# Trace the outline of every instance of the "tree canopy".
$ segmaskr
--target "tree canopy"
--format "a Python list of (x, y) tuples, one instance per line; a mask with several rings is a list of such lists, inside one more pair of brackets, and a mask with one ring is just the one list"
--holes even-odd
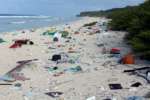
[(147, 59), (150, 60), (150, 0), (148, 0), (143, 3), (137, 6), (130, 6), (123, 8), (117, 8), (104, 11), (98, 11), (88, 12), (84, 12), (80, 13), (80, 16), (95, 16), (97, 17), (104, 16), (112, 19), (110, 23), (109, 24), (112, 30), (127, 31), (128, 33), (127, 37), (126, 35), (126, 40), (132, 45), (133, 49), (136, 53), (140, 54), (141, 58)]

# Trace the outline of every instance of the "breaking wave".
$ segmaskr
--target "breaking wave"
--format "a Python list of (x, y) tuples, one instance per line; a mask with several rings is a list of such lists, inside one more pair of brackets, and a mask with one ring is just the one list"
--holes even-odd
[(10, 22), (10, 24), (23, 24), (27, 22), (25, 21), (18, 21), (14, 22)]

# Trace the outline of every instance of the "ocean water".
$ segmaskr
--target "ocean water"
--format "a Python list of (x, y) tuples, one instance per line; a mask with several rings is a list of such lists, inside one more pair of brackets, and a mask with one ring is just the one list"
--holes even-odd
[(60, 18), (56, 17), (42, 16), (0, 16), (0, 32), (2, 32), (0, 33), (13, 31), (25, 29), (38, 28), (44, 27), (51, 26), (59, 24), (63, 24), (76, 20), (80, 19), (76, 17)]
[[(0, 32), (3, 32), (12, 31), (25, 29), (43, 27), (58, 24), (78, 19), (79, 18), (73, 17), (75, 16), (81, 12), (84, 11), (103, 10), (114, 8), (118, 8), (123, 7), (129, 5), (136, 5), (143, 2), (145, 0), (1, 0), (0, 3)], [(21, 14), (26, 15), (30, 14), (33, 15), (47, 15), (45, 16), (17, 16)], [(16, 16), (1, 16), (1, 14), (19, 14)], [(50, 16), (52, 17), (47, 17)]]

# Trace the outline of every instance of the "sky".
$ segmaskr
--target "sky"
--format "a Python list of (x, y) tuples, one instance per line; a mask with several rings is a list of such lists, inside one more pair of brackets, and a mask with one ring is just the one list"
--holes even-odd
[(143, 2), (145, 0), (0, 0), (0, 13), (6, 14), (25, 14), (42, 15), (59, 16), (72, 16), (77, 14), (81, 12), (82, 11), (101, 10), (103, 10), (113, 8), (123, 7), (129, 5), (136, 5)]

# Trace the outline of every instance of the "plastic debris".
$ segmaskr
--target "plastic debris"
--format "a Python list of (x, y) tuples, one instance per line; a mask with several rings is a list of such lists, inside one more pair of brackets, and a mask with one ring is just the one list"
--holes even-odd
[(109, 86), (111, 90), (115, 90), (122, 89), (122, 88), (121, 84), (109, 84)]
[(56, 61), (61, 60), (61, 55), (57, 54), (56, 54), (52, 56), (52, 61)]
[(54, 42), (58, 42), (59, 41), (57, 37), (54, 37), (53, 40)]
[(45, 94), (54, 98), (58, 97), (64, 93), (60, 92), (47, 92), (49, 93), (45, 93)]
[(58, 32), (56, 32), (53, 37), (55, 40), (60, 41), (62, 37), (62, 34)]
[(22, 85), (23, 84), (17, 83), (13, 85), (16, 87), (21, 87)]
[(142, 85), (140, 82), (137, 82), (133, 84), (132, 83), (131, 87), (138, 87)]
[(59, 33), (61, 33), (63, 38), (66, 38), (69, 34), (70, 33), (66, 31), (62, 31)]
[(134, 55), (130, 53), (126, 55), (122, 58), (122, 63), (125, 64), (135, 64), (135, 60), (133, 56)]
[(110, 52), (112, 54), (120, 54), (120, 49), (118, 48), (112, 48)]
[(69, 68), (64, 70), (64, 71), (75, 72), (73, 73), (78, 72), (82, 71), (82, 68), (80, 66), (76, 66), (76, 67)]
[(1, 37), (0, 39), (0, 43), (1, 43), (5, 42)]
[(126, 100), (144, 100), (144, 98), (140, 96), (131, 96), (125, 99)]
[(22, 86), (20, 83), (16, 83), (16, 85), (15, 83), (13, 87), (11, 87), (11, 89), (16, 90), (21, 90), (22, 89), (21, 85)]
[(15, 40), (15, 43), (10, 46), (9, 48), (18, 48), (22, 46), (23, 45), (27, 45), (28, 44), (33, 45), (34, 43), (35, 42), (28, 40), (30, 39), (24, 39), (22, 40)]
[(93, 96), (86, 99), (87, 100), (96, 100), (96, 98), (97, 97)]
[(56, 67), (46, 67), (46, 70), (47, 68), (49, 72), (52, 72), (58, 70), (58, 67), (54, 66)]
[(52, 29), (48, 30), (41, 35), (48, 35), (53, 36), (56, 32), (56, 30), (55, 29)]

